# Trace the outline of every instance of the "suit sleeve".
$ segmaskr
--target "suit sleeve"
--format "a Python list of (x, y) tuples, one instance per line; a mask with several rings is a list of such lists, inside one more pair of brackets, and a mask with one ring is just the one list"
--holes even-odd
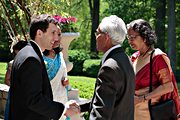
[(89, 111), (90, 107), (90, 105), (91, 101), (88, 102), (83, 104), (80, 104), (80, 108), (81, 112), (85, 112)]
[(26, 101), (25, 103), (30, 110), (47, 117), (53, 119), (59, 119), (62, 114), (64, 109), (64, 105), (60, 103), (50, 100), (49, 97), (48, 97), (43, 94), (43, 90), (42, 85), (43, 87), (42, 69), (41, 63), (36, 59), (34, 58), (28, 58), (23, 64), (21, 67), (21, 72), (22, 72), (21, 76), (21, 80), (20, 83), (22, 87), (22, 91), (24, 92), (24, 100)]
[(110, 67), (106, 66), (105, 66), (103, 67), (102, 67), (99, 73), (98, 77), (96, 81), (95, 96), (93, 101), (92, 108), (90, 115), (90, 119), (101, 120), (111, 120), (112, 116), (112, 113), (114, 109), (116, 99), (116, 95), (118, 90), (116, 83), (117, 78), (118, 79), (116, 74), (118, 73)]

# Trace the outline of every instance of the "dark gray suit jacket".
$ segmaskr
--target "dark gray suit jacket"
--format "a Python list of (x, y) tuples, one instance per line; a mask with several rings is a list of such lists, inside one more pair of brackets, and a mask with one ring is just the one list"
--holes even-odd
[(121, 47), (120, 47), (111, 51), (106, 58), (105, 62), (102, 65), (99, 71), (96, 81), (95, 89), (93, 98), (91, 104), (87, 103), (80, 106), (82, 112), (88, 110), (86, 109), (90, 109), (90, 120), (134, 120), (134, 85), (135, 75), (133, 69), (133, 68), (129, 59)]
[(62, 114), (64, 109), (64, 105), (60, 103), (54, 102), (53, 101), (52, 91), (51, 88), (44, 62), (40, 51), (38, 47), (35, 43), (31, 42), (21, 50), (16, 56), (13, 63), (11, 75), (10, 97), (10, 108), (9, 119), (12, 120), (58, 120), (59, 118)]

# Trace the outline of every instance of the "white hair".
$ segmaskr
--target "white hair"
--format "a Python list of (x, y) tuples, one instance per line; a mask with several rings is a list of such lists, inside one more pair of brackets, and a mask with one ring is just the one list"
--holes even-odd
[(109, 35), (111, 39), (113, 45), (122, 44), (125, 39), (127, 32), (126, 26), (123, 20), (115, 15), (111, 15), (111, 16), (103, 18), (99, 26), (100, 30), (103, 32), (107, 32)]

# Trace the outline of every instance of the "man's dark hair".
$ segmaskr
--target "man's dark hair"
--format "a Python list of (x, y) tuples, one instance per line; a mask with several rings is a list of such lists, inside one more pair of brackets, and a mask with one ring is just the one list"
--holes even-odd
[(37, 30), (41, 30), (42, 32), (46, 32), (48, 27), (49, 27), (49, 23), (52, 23), (56, 25), (58, 22), (57, 20), (56, 20), (51, 16), (47, 14), (41, 14), (43, 15), (39, 15), (32, 18), (30, 25), (30, 31), (29, 35), (30, 33), (30, 37), (33, 41), (35, 38)]
[(23, 41), (22, 40), (18, 41), (15, 45), (13, 45), (12, 49), (14, 50), (12, 51), (19, 50), (20, 50), (27, 45), (28, 42), (27, 41)]

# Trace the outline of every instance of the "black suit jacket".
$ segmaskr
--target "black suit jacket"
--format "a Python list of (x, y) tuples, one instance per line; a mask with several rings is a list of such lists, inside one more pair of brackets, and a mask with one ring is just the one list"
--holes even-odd
[(14, 60), (12, 68), (11, 76), (10, 97), (10, 106), (9, 119), (12, 120), (58, 120), (59, 118), (62, 114), (64, 109), (64, 105), (60, 103), (56, 102), (53, 101), (52, 91), (51, 88), (44, 62), (40, 51), (37, 45), (31, 41), (30, 43), (21, 50), (19, 51)]
[(83, 112), (89, 109), (90, 115), (90, 120), (134, 120), (134, 83), (135, 75), (130, 61), (127, 55), (126, 55), (121, 47), (120, 47), (111, 51), (106, 58), (105, 62), (102, 65), (97, 76), (94, 94), (93, 98), (91, 103), (88, 103), (81, 105), (80, 104), (81, 110)]

